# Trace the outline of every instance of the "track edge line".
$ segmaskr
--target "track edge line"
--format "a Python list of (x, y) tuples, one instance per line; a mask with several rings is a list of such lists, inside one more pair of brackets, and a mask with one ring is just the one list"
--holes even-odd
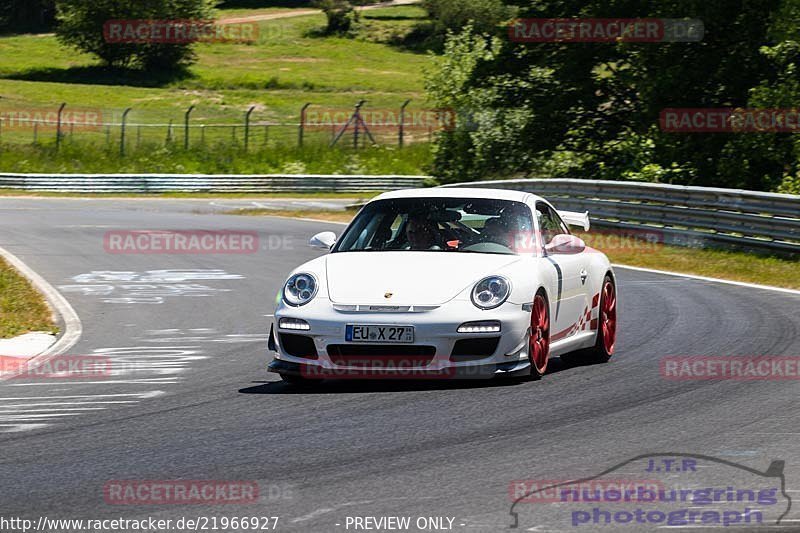
[(29, 359), (29, 363), (37, 364), (53, 356), (61, 354), (76, 344), (82, 335), (82, 323), (74, 309), (64, 296), (40, 275), (32, 269), (20, 259), (0, 245), (0, 257), (2, 257), (24, 277), (44, 296), (52, 312), (56, 315), (56, 319), (63, 323), (63, 332), (53, 344), (38, 354)]
[(694, 279), (698, 280), (731, 285), (748, 288), (778, 292), (800, 296), (800, 290), (750, 283), (696, 275), (676, 272), (639, 267), (620, 264), (611, 264), (615, 268), (620, 268), (637, 271), (679, 277)]

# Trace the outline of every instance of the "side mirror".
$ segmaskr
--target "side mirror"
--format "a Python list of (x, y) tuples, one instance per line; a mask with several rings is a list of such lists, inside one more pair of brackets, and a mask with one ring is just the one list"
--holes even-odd
[(327, 249), (328, 250), (336, 243), (337, 237), (335, 233), (328, 231), (319, 233), (312, 237), (309, 242), (309, 246), (314, 247), (312, 248)]
[(573, 235), (563, 234), (558, 234), (545, 247), (545, 251), (549, 254), (577, 254), (583, 252), (586, 248), (585, 242), (581, 239)]

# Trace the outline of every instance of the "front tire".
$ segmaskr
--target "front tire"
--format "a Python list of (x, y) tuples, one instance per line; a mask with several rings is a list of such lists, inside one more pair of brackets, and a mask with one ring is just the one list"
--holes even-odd
[(311, 381), (301, 376), (290, 374), (280, 374), (282, 381), (287, 384), (295, 386), (309, 386)]
[(546, 372), (548, 364), (550, 351), (550, 322), (549, 307), (547, 300), (543, 291), (539, 291), (536, 295), (534, 299), (531, 315), (531, 324), (529, 338), (529, 355), (531, 366), (531, 380), (539, 380)]

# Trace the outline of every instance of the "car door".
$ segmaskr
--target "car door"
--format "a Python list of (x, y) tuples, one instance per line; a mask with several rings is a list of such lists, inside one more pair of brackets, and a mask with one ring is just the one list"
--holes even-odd
[(571, 254), (548, 253), (544, 248), (556, 235), (570, 234), (569, 229), (554, 209), (546, 203), (539, 201), (536, 205), (536, 215), (541, 244), (544, 257), (556, 270), (558, 282), (557, 294), (553, 296), (555, 306), (551, 318), (551, 341), (556, 342), (572, 336), (584, 329), (588, 308), (589, 297), (586, 288), (588, 284), (588, 274), (586, 252)]

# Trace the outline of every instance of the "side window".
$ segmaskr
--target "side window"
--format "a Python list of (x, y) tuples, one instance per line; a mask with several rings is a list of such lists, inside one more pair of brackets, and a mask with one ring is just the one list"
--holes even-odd
[(542, 240), (544, 244), (548, 244), (556, 235), (570, 233), (567, 227), (563, 222), (555, 211), (547, 205), (540, 202), (536, 206), (536, 214), (538, 221), (540, 230), (542, 234)]

